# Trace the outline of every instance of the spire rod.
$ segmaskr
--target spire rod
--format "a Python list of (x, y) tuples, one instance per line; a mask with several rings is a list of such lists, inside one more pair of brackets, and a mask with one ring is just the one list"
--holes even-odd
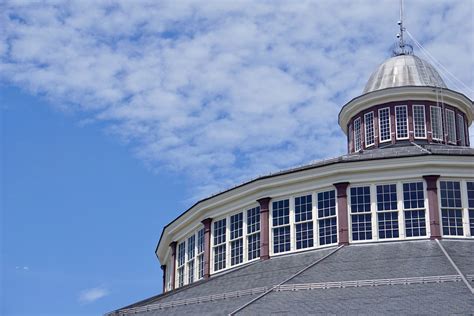
[(402, 51), (405, 45), (404, 40), (404, 33), (405, 29), (403, 25), (403, 0), (400, 0), (400, 19), (398, 23), (398, 24), (400, 28), (400, 33), (396, 35), (399, 39), (399, 45)]
[(398, 40), (398, 45), (395, 45), (395, 48), (393, 53), (395, 56), (404, 55), (409, 55), (413, 53), (413, 49), (411, 45), (410, 44), (406, 44), (404, 38), (404, 33), (406, 30), (403, 23), (403, 17), (404, 13), (403, 6), (403, 0), (400, 0), (400, 18), (398, 22), (399, 28), (399, 32), (396, 36)]

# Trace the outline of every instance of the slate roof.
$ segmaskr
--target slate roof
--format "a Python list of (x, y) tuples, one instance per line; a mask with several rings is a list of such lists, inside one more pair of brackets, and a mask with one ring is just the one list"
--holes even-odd
[(163, 234), (167, 227), (191, 210), (200, 203), (235, 189), (257, 181), (305, 170), (313, 169), (340, 163), (348, 163), (360, 161), (364, 161), (410, 157), (435, 155), (442, 156), (474, 156), (474, 148), (467, 147), (437, 144), (421, 144), (417, 140), (417, 144), (406, 142), (400, 142), (382, 147), (344, 155), (334, 158), (316, 161), (300, 166), (283, 170), (256, 178), (213, 195), (198, 201), (171, 222), (164, 227), (155, 251), (156, 252), (163, 237)]
[[(460, 277), (435, 240), (419, 240), (351, 245), (340, 248), (334, 247), (275, 257), (265, 261), (257, 261), (240, 268), (214, 276), (209, 279), (126, 307), (111, 313), (116, 314), (148, 316), (155, 315), (226, 315), (256, 299), (258, 299), (241, 310), (235, 315), (310, 314), (430, 314), (469, 314), (474, 312), (474, 296)], [(444, 240), (440, 242), (471, 285), (474, 286), (474, 240)], [(212, 301), (191, 302), (190, 299), (265, 287), (269, 292), (259, 299), (263, 292), (224, 299), (220, 298)], [(368, 286), (367, 281), (359, 282), (359, 286), (351, 285), (344, 288), (339, 281), (356, 281), (360, 280), (379, 280), (378, 286)], [(183, 302), (185, 298), (189, 304), (170, 307), (158, 304), (170, 304), (174, 302)], [(407, 280), (422, 280), (427, 280), (434, 276), (444, 282), (417, 282)], [(312, 283), (315, 289), (302, 289)], [(288, 280), (279, 288), (272, 287)], [(393, 285), (385, 285), (390, 279)]]

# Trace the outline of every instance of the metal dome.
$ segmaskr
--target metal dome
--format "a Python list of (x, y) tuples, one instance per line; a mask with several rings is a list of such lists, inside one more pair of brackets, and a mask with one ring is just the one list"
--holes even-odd
[(400, 55), (391, 58), (382, 63), (371, 75), (363, 91), (364, 94), (370, 92), (387, 88), (406, 86), (430, 86), (448, 88), (437, 71), (432, 65), (416, 56), (412, 55)]

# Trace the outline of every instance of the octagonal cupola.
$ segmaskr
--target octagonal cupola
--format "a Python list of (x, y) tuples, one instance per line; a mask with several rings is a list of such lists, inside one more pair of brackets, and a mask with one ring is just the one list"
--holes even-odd
[(440, 144), (456, 146), (470, 146), (468, 129), (473, 120), (474, 114), (473, 101), (463, 94), (448, 88), (441, 76), (433, 65), (413, 54), (413, 49), (411, 45), (405, 43), (403, 36), (405, 29), (400, 20), (400, 33), (396, 36), (400, 39), (393, 52), (393, 56), (379, 65), (371, 75), (361, 95), (353, 99), (343, 106), (339, 114), (339, 124), (347, 136), (348, 152), (352, 153), (384, 147), (410, 145), (414, 143), (421, 145), (426, 144)]

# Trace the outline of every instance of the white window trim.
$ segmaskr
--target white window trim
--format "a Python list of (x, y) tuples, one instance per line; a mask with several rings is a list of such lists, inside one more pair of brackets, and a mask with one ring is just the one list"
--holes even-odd
[[(440, 233), (443, 238), (450, 239), (454, 239), (465, 238), (474, 239), (474, 236), (471, 236), (470, 234), (468, 206), (467, 187), (467, 182), (474, 182), (474, 178), (467, 178), (444, 177), (440, 177), (437, 181), (438, 204), (439, 206), (438, 211), (440, 222)], [(442, 214), (441, 193), (440, 181), (451, 181), (460, 182), (461, 198), (462, 219), (463, 229), (463, 235), (444, 235), (443, 232)]]
[[(229, 238), (230, 234), (229, 229), (229, 215), (225, 215), (212, 220), (210, 232), (211, 230), (210, 236), (211, 240), (210, 255), (210, 274), (219, 273), (229, 268), (228, 264), (229, 258), (228, 259), (229, 255), (228, 253), (229, 249)], [(224, 219), (226, 219), (226, 230), (225, 234), (226, 238), (225, 242), (216, 245), (214, 242), (214, 236), (215, 234), (214, 223)], [(222, 245), (225, 245), (225, 251), (226, 257), (225, 259), (226, 267), (222, 269), (216, 271), (214, 267), (215, 265), (215, 248)]]
[[(399, 140), (404, 140), (409, 139), (409, 126), (408, 113), (408, 109), (407, 105), (398, 105), (396, 106), (395, 107), (395, 123), (396, 121), (395, 127), (396, 139)], [(406, 132), (407, 136), (405, 137), (399, 137), (398, 132), (398, 127), (399, 121), (397, 115), (397, 108), (405, 108), (405, 112), (406, 118), (405, 122), (406, 124)]]
[[(374, 112), (372, 111), (369, 112), (364, 114), (364, 127), (365, 131), (364, 132), (365, 140), (365, 144), (366, 148), (371, 146), (375, 145), (375, 136), (376, 138), (375, 131), (375, 119)], [(372, 115), (372, 126), (373, 142), (369, 143), (367, 139), (367, 134), (368, 136), (367, 129), (367, 117), (368, 115)]]
[[(348, 188), (347, 200), (348, 216), (348, 225), (349, 243), (356, 244), (361, 244), (373, 242), (387, 242), (399, 240), (418, 240), (427, 239), (431, 236), (429, 211), (428, 204), (427, 190), (425, 181), (421, 178), (413, 178), (415, 179), (393, 180), (386, 180), (361, 183), (352, 183)], [(423, 182), (425, 205), (426, 236), (406, 237), (404, 220), (403, 197), (403, 183)], [(376, 187), (379, 185), (385, 185), (388, 184), (396, 184), (397, 196), (398, 225), (399, 227), (399, 237), (395, 238), (379, 238), (378, 213), (389, 212), (393, 212), (395, 211), (377, 211), (377, 204)], [(352, 215), (363, 214), (369, 214), (369, 212), (352, 213), (350, 198), (350, 189), (356, 187), (363, 187), (366, 186), (370, 186), (371, 206), (371, 211), (370, 211), (372, 222), (372, 239), (354, 241), (352, 238)]]
[[(400, 196), (399, 203), (401, 203), (399, 207), (401, 211), (403, 218), (403, 231), (404, 239), (410, 240), (413, 239), (418, 239), (422, 238), (425, 239), (431, 237), (430, 222), (429, 211), (428, 196), (426, 182), (424, 179), (417, 179), (419, 180), (413, 179), (415, 180), (405, 180), (401, 181), (400, 188), (399, 186), (400, 191), (397, 190), (397, 194), (401, 194)], [(403, 188), (403, 184), (415, 183), (417, 182), (421, 182), (423, 187), (424, 202), (425, 220), (425, 226), (426, 236), (417, 236), (407, 237), (406, 234), (405, 211), (418, 210), (422, 210), (422, 208), (414, 209), (405, 209), (404, 207)], [(398, 185), (397, 188), (398, 190)], [(401, 236), (401, 231), (400, 234)]]
[[(292, 214), (294, 214), (294, 201), (292, 206), (292, 200), (294, 200), (295, 195), (290, 196), (286, 196), (273, 199), (269, 202), (269, 228), (270, 232), (269, 237), (272, 240), (269, 240), (269, 252), (271, 256), (275, 255), (286, 254), (294, 251), (293, 245), (295, 238), (294, 220), (292, 220)], [(274, 228), (283, 227), (287, 226), (291, 227), (290, 228), (290, 251), (284, 251), (276, 253), (274, 251)], [(289, 199), (289, 223), (284, 225), (273, 226), (273, 202), (277, 202)]]
[[(385, 107), (378, 110), (378, 121), (379, 129), (378, 127), (379, 135), (379, 143), (381, 143), (390, 142), (392, 139), (392, 131), (391, 118), (390, 107)], [(389, 138), (385, 140), (382, 140), (382, 135), (381, 120), (381, 112), (387, 109), (388, 111), (388, 118)]]
[[(414, 139), (426, 139), (427, 137), (427, 129), (426, 114), (425, 105), (413, 105), (412, 108), (412, 113), (413, 131)], [(423, 118), (424, 132), (424, 136), (421, 137), (417, 136), (416, 136), (415, 109), (416, 108), (421, 108), (423, 112)]]
[[(228, 244), (229, 252), (227, 260), (228, 258), (229, 267), (234, 267), (245, 262), (246, 260), (245, 252), (246, 248), (245, 245), (245, 236), (246, 238), (245, 229), (246, 218), (244, 218), (245, 212), (243, 211), (239, 211), (228, 216), (229, 220), (229, 236)], [(232, 217), (239, 214), (242, 214), (242, 235), (239, 237), (232, 239), (231, 238), (231, 217)], [(240, 238), (242, 241), (242, 262), (232, 265), (232, 242), (235, 241), (239, 240)]]

